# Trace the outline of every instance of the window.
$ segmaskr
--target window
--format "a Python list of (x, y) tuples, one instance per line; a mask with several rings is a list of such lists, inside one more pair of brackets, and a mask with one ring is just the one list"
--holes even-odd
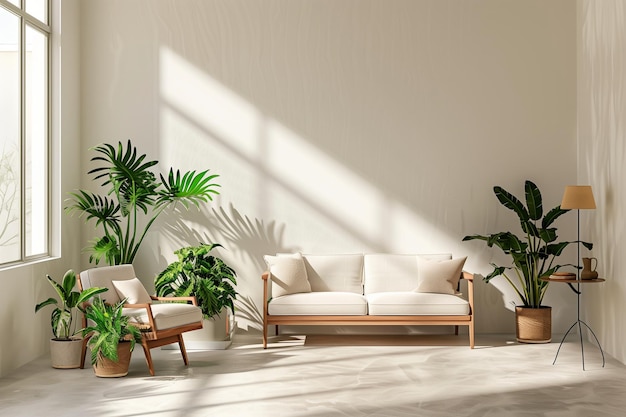
[(49, 189), (50, 167), (50, 111), (49, 106), (50, 52), (49, 0), (0, 0), (0, 265), (22, 262), (48, 255), (50, 244), (50, 193)]

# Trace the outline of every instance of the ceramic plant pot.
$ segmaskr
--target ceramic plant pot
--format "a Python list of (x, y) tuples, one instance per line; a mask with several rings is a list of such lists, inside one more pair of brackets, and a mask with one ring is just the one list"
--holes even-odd
[(53, 368), (62, 369), (74, 369), (80, 367), (82, 348), (82, 339), (77, 338), (75, 339), (64, 340), (50, 339), (50, 349), (51, 363)]

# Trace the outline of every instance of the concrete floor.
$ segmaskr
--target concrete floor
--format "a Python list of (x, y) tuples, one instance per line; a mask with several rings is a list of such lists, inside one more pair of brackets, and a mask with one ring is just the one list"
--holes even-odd
[(518, 416), (581, 417), (624, 416), (626, 408), (626, 366), (608, 357), (603, 369), (599, 350), (590, 344), (585, 344), (586, 371), (582, 370), (580, 345), (574, 337), (563, 346), (556, 365), (552, 365), (560, 340), (549, 344), (527, 345), (517, 344), (511, 336), (477, 336), (477, 349), (469, 350), (466, 337), (442, 336), (336, 336), (282, 337), (273, 340), (270, 349), (263, 350), (258, 339), (236, 338), (231, 348), (221, 351), (189, 351), (191, 366), (185, 368), (178, 350), (153, 350), (157, 376), (149, 377), (141, 349), (135, 350), (128, 377), (114, 379), (95, 378), (92, 370), (57, 370), (50, 368), (48, 356), (37, 359), (0, 380), (0, 416), (230, 416), (324, 416)]

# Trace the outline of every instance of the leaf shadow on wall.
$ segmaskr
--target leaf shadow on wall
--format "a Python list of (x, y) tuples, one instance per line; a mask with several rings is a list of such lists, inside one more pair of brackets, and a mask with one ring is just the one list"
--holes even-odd
[[(288, 247), (284, 244), (285, 225), (272, 221), (266, 222), (258, 218), (252, 219), (238, 211), (233, 204), (229, 204), (228, 210), (222, 207), (198, 211), (192, 210), (184, 213), (178, 209), (171, 213), (170, 219), (174, 218), (177, 220), (158, 224), (160, 234), (165, 238), (181, 247), (203, 243), (220, 243), (225, 249), (215, 249), (216, 255), (224, 259), (237, 273), (237, 279), (239, 283), (248, 279), (258, 279), (260, 277), (238, 271), (237, 264), (244, 264), (253, 265), (256, 271), (264, 271), (266, 267), (263, 256), (267, 254), (296, 251), (298, 248)], [(237, 318), (246, 321), (256, 329), (261, 331), (263, 321), (262, 310), (251, 297), (238, 294), (235, 304)], [(167, 265), (167, 260), (160, 255), (159, 264)]]

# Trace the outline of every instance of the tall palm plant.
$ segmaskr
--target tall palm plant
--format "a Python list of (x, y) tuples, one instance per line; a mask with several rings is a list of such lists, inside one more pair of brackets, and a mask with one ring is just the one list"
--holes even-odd
[[(143, 240), (156, 219), (165, 209), (179, 203), (188, 210), (191, 203), (199, 208), (200, 203), (211, 201), (214, 194), (219, 194), (215, 188), (220, 186), (212, 181), (219, 175), (209, 175), (207, 170), (198, 173), (190, 171), (183, 174), (170, 168), (168, 178), (160, 174), (158, 178), (151, 170), (159, 161), (146, 160), (146, 154), (140, 155), (129, 139), (125, 148), (120, 141), (117, 147), (109, 144), (102, 144), (92, 149), (98, 154), (90, 160), (101, 165), (87, 172), (96, 181), (101, 180), (106, 190), (105, 195), (83, 190), (72, 192), (65, 210), (71, 214), (78, 212), (80, 217), (85, 216), (85, 223), (94, 219), (97, 230), (101, 226), (102, 235), (92, 240), (86, 249), (91, 253), (89, 261), (98, 264), (103, 257), (109, 265), (126, 264), (132, 263)], [(147, 217), (147, 223), (142, 219), (143, 215)]]

